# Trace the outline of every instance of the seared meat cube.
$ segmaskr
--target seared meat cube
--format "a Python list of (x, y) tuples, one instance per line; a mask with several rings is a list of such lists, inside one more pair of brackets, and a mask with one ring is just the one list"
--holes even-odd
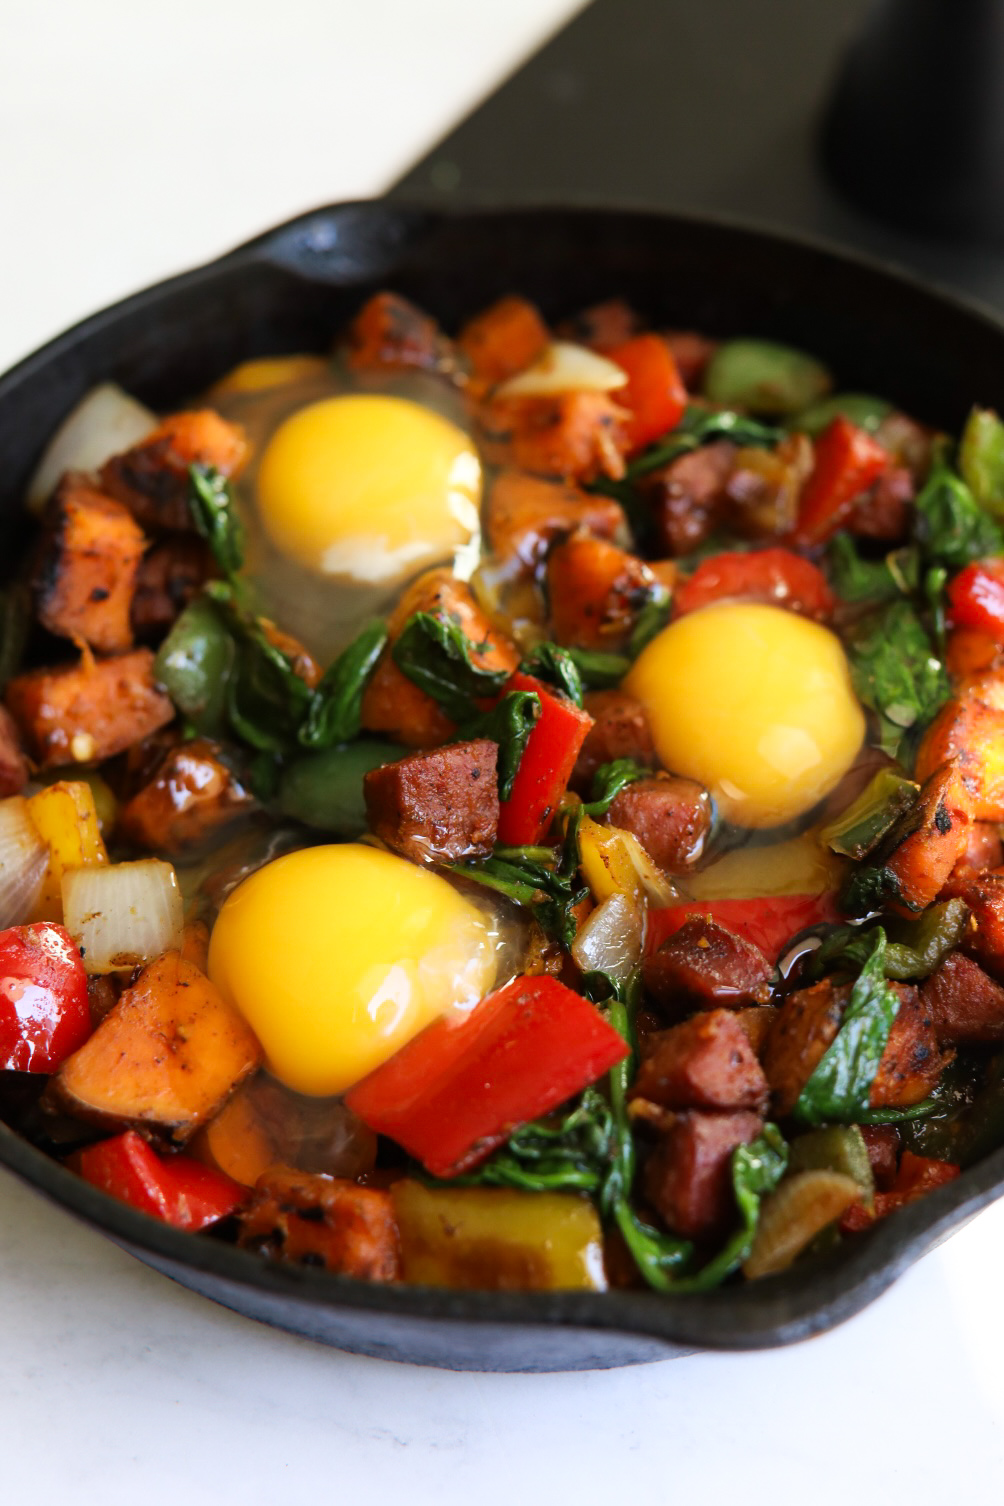
[(588, 795), (593, 777), (599, 767), (615, 760), (629, 758), (640, 764), (651, 766), (655, 761), (654, 745), (646, 711), (641, 702), (619, 688), (587, 692), (583, 698), (583, 706), (594, 722), (579, 753), (572, 781), (575, 788)]
[(864, 497), (855, 503), (845, 525), (849, 532), (862, 537), (878, 540), (891, 545), (905, 539), (909, 533), (915, 486), (911, 472), (904, 467), (892, 467), (881, 475)]
[(651, 1038), (631, 1094), (672, 1109), (750, 1109), (765, 1113), (769, 1096), (768, 1082), (746, 1035), (735, 1015), (724, 1008), (703, 1012)]
[(677, 1115), (674, 1124), (663, 1136), (646, 1163), (642, 1183), (645, 1196), (670, 1231), (688, 1238), (707, 1239), (726, 1231), (737, 1215), (730, 1171), (732, 1151), (756, 1138), (764, 1123), (758, 1114), (746, 1111), (731, 1113), (691, 1111)]
[(631, 831), (659, 867), (669, 873), (683, 874), (692, 868), (702, 856), (711, 825), (711, 799), (708, 791), (694, 781), (662, 773), (626, 785), (612, 801), (606, 819), (608, 824)]
[(409, 755), (400, 761), (369, 771), (364, 778), (364, 793), (370, 830), (391, 848), (419, 864), (490, 855), (496, 838), (499, 813), (497, 774), (497, 744), (484, 738)]
[(975, 961), (959, 952), (952, 952), (937, 971), (922, 984), (921, 995), (939, 1041), (953, 1043), (998, 1043), (1004, 1041), (1004, 987), (986, 974)]
[(141, 530), (126, 507), (95, 490), (83, 477), (71, 475), (63, 481), (49, 505), (45, 538), (32, 580), (38, 618), (49, 631), (108, 653), (126, 650), (132, 646), (130, 610), (145, 540)]
[(764, 1004), (769, 997), (773, 970), (761, 951), (754, 944), (724, 928), (708, 916), (693, 916), (643, 962), (643, 980), (645, 988), (657, 1003), (667, 1009)]
[(972, 924), (962, 944), (964, 951), (971, 956), (998, 981), (1004, 982), (1004, 873), (992, 872), (980, 876), (962, 888), (961, 897), (971, 912)]
[(892, 1184), (896, 1177), (900, 1148), (900, 1134), (895, 1125), (867, 1125), (859, 1127), (867, 1150), (871, 1168), (877, 1188), (885, 1190)]
[(730, 441), (720, 440), (687, 453), (645, 477), (640, 486), (642, 494), (652, 509), (658, 542), (662, 551), (673, 557), (691, 553), (708, 536), (715, 524), (717, 511), (736, 456), (736, 448)]
[(158, 637), (164, 634), (205, 583), (217, 573), (211, 552), (205, 541), (192, 534), (177, 534), (167, 538), (150, 549), (140, 563), (132, 604), (131, 617), (133, 631), (140, 637)]

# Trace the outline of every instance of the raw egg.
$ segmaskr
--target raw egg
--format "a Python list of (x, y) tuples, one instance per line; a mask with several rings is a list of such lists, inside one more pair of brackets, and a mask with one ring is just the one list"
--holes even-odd
[(451, 555), (478, 535), (482, 479), (480, 460), (468, 436), (448, 419), (404, 397), (354, 392), (330, 397), (306, 406), (285, 419), (269, 441), (258, 471), (258, 508), (265, 530), (278, 551), (321, 575), (371, 582), (398, 582)]
[(727, 821), (756, 829), (783, 825), (811, 809), (834, 788), (856, 758), (866, 729), (863, 712), (854, 694), (843, 646), (828, 629), (777, 606), (722, 602), (685, 615), (659, 633), (637, 659), (623, 684), (646, 707), (659, 760), (672, 772), (699, 780), (711, 791)]
[(489, 918), (442, 877), (385, 851), (357, 843), (304, 849), (274, 860), (248, 878), (225, 900), (212, 932), (208, 965), (211, 979), (240, 1011), (260, 1039), (271, 1072), (294, 1091), (318, 1096), (342, 1093), (377, 1067), (445, 1011), (471, 1008), (494, 985), (498, 936)]

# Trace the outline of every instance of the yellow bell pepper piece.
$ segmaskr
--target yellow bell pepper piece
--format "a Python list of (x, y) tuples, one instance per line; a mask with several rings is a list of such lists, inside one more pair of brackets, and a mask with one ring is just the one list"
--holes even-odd
[(61, 880), (67, 869), (108, 863), (108, 856), (102, 836), (93, 792), (89, 784), (80, 780), (57, 782), (29, 799), (28, 808), (40, 836), (49, 845), (49, 864), (32, 919), (62, 922)]
[(634, 834), (620, 828), (602, 825), (589, 816), (582, 816), (579, 828), (579, 851), (581, 871), (598, 905), (615, 893), (629, 894), (641, 903), (647, 899), (653, 906), (667, 906), (680, 897), (675, 888), (652, 860)]
[(605, 1290), (601, 1224), (593, 1204), (579, 1195), (490, 1188), (428, 1187), (416, 1181), (405, 1180), (394, 1183), (391, 1193), (400, 1235), (404, 1282), (439, 1287), (491, 1290)]

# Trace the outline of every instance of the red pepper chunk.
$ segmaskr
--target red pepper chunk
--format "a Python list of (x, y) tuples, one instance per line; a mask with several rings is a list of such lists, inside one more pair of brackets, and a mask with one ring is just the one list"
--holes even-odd
[(976, 562), (965, 567), (948, 585), (947, 593), (951, 606), (951, 617), (954, 625), (979, 630), (992, 636), (996, 643), (1004, 643), (1004, 558), (993, 558)]
[(677, 426), (685, 411), (687, 394), (673, 354), (665, 340), (654, 334), (642, 334), (607, 352), (608, 357), (628, 374), (626, 385), (614, 391), (613, 396), (618, 405), (627, 409), (630, 415), (626, 427), (629, 450), (641, 449)]
[(677, 588), (674, 597), (674, 615), (678, 617), (716, 601), (731, 598), (750, 599), (791, 609), (818, 620), (830, 616), (835, 601), (824, 576), (817, 566), (783, 546), (749, 552), (723, 552), (700, 563), (692, 575)]
[(555, 809), (566, 789), (583, 743), (594, 720), (570, 700), (558, 694), (533, 677), (516, 671), (507, 683), (505, 691), (526, 691), (536, 693), (541, 701), (541, 713), (528, 738), (509, 798), (500, 803), (497, 837), (505, 845), (535, 845), (545, 835)]
[(76, 1167), (83, 1179), (117, 1199), (174, 1227), (193, 1232), (202, 1229), (235, 1211), (248, 1195), (248, 1190), (224, 1174), (187, 1156), (159, 1157), (135, 1131), (130, 1131), (86, 1148), (76, 1156)]
[(395, 1140), (437, 1177), (456, 1176), (480, 1162), (519, 1126), (551, 1111), (591, 1083), (628, 1054), (627, 1044), (591, 1003), (550, 975), (522, 976), (484, 999), (468, 1017), (441, 1017), (347, 1094), (347, 1104), (370, 1128)]
[(890, 465), (890, 455), (876, 440), (842, 416), (838, 416), (816, 441), (814, 465), (802, 491), (795, 541), (804, 546), (822, 543), (836, 531), (850, 510), (851, 505)]
[(689, 902), (649, 911), (646, 933), (646, 953), (653, 953), (690, 918), (696, 916), (709, 916), (721, 926), (757, 946), (770, 963), (775, 964), (794, 936), (807, 929), (825, 923), (837, 923), (841, 918), (833, 891), (829, 891), (816, 895), (796, 895)]
[(65, 929), (48, 921), (0, 931), (0, 1069), (50, 1074), (88, 1039), (92, 1029), (85, 969), (78, 949)]

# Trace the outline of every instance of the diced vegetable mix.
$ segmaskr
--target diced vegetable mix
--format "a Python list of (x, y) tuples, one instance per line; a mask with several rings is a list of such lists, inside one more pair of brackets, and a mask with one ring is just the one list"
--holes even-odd
[(158, 418), (108, 385), (63, 423), (28, 492), (42, 535), (0, 611), (0, 1111), (97, 1187), (159, 1220), (358, 1279), (493, 1289), (645, 1287), (670, 1295), (768, 1276), (853, 1238), (1004, 1142), (1004, 423), (975, 407), (957, 443), (868, 392), (841, 391), (817, 357), (779, 343), (652, 328), (616, 299), (553, 327), (518, 295), (477, 314), (453, 337), (395, 293), (366, 302), (330, 354), (249, 362), (215, 382), (208, 407)]

